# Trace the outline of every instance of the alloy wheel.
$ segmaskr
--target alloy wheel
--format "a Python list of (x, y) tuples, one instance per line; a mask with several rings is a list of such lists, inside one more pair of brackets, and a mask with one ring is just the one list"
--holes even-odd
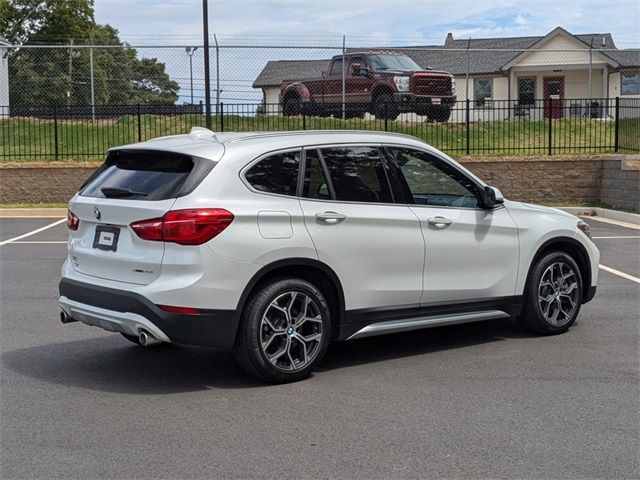
[(313, 361), (317, 356), (320, 350), (323, 334), (322, 314), (316, 302), (311, 297), (301, 292), (292, 291), (281, 294), (272, 301), (266, 309), (260, 322), (259, 342), (262, 352), (268, 361), (277, 369), (289, 372), (301, 370)]
[(562, 327), (571, 321), (578, 305), (579, 299), (578, 277), (572, 266), (564, 262), (556, 262), (548, 266), (542, 275), (538, 289), (538, 301), (540, 310), (544, 318), (551, 324), (558, 327)]

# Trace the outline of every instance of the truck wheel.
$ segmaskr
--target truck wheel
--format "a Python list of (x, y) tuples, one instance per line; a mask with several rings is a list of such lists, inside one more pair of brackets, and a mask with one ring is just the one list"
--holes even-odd
[(372, 106), (372, 112), (377, 119), (385, 119), (394, 120), (398, 117), (399, 113), (398, 108), (396, 104), (393, 99), (392, 95), (388, 93), (384, 93), (375, 97)]
[(438, 122), (445, 122), (449, 120), (451, 112), (451, 108), (446, 106), (432, 106), (427, 109), (426, 114), (429, 120), (432, 120)]
[(302, 105), (298, 97), (293, 94), (285, 99), (283, 106), (283, 114), (286, 116), (296, 116), (301, 114), (302, 110)]
[(299, 278), (279, 278), (265, 284), (252, 295), (243, 313), (235, 348), (236, 359), (247, 373), (264, 381), (272, 383), (285, 383), (307, 378), (322, 359), (327, 349), (331, 335), (330, 311), (322, 292), (312, 284)]

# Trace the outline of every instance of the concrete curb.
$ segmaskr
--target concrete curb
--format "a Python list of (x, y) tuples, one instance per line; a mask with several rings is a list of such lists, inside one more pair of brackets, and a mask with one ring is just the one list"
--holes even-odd
[(640, 225), (640, 214), (631, 213), (598, 207), (560, 207), (559, 209), (575, 215), (601, 217), (622, 222)]
[(41, 208), (35, 207), (33, 208), (0, 208), (0, 218), (63, 218), (67, 216), (67, 208)]

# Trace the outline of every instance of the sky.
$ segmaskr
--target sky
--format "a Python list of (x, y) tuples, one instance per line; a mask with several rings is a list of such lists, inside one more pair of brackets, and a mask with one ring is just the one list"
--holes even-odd
[[(209, 0), (209, 29), (212, 42), (214, 32), (221, 45), (243, 45), (332, 46), (333, 50), (283, 48), (241, 49), (220, 49), (220, 100), (227, 103), (260, 102), (261, 92), (250, 85), (269, 60), (329, 58), (341, 51), (342, 35), (346, 36), (347, 47), (373, 47), (411, 45), (442, 45), (449, 31), (456, 38), (480, 38), (522, 36), (543, 36), (559, 25), (572, 33), (611, 33), (618, 48), (640, 47), (640, 0), (563, 0), (488, 0), (421, 0)], [(154, 57), (166, 64), (166, 70), (180, 86), (180, 103), (191, 101), (191, 78), (188, 59), (184, 46), (202, 44), (202, 0), (95, 0), (96, 21), (101, 24), (108, 23), (119, 30), (121, 39), (132, 45), (174, 45), (183, 48), (138, 48), (139, 56)], [(193, 98), (196, 103), (204, 98), (204, 76), (202, 47), (193, 54)], [(218, 75), (212, 58), (212, 77), (214, 81)]]
[[(260, 41), (283, 39), (304, 43), (324, 37), (362, 37), (412, 41), (420, 40), (424, 44), (441, 44), (448, 32), (452, 32), (455, 38), (468, 38), (543, 35), (559, 25), (573, 33), (612, 33), (619, 47), (637, 47), (640, 43), (640, 1), (636, 0), (564, 0), (492, 0), (484, 2), (479, 0), (329, 0), (315, 1), (291, 0), (209, 0), (210, 33), (215, 33), (223, 39), (228, 36), (243, 37), (261, 36)], [(195, 43), (202, 38), (202, 0), (95, 0), (96, 20), (100, 23), (108, 23), (120, 30), (122, 38), (132, 43)]]

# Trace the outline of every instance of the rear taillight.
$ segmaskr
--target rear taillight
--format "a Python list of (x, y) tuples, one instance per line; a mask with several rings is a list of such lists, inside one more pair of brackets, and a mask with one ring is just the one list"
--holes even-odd
[(69, 210), (68, 211), (67, 222), (67, 226), (69, 230), (75, 231), (78, 229), (79, 225), (79, 219), (74, 213)]
[(232, 213), (224, 209), (187, 209), (183, 210), (168, 211), (163, 217), (144, 220), (132, 223), (131, 227), (138, 236), (145, 240), (171, 242), (183, 245), (199, 245), (207, 242), (222, 232), (232, 221), (234, 217)]

